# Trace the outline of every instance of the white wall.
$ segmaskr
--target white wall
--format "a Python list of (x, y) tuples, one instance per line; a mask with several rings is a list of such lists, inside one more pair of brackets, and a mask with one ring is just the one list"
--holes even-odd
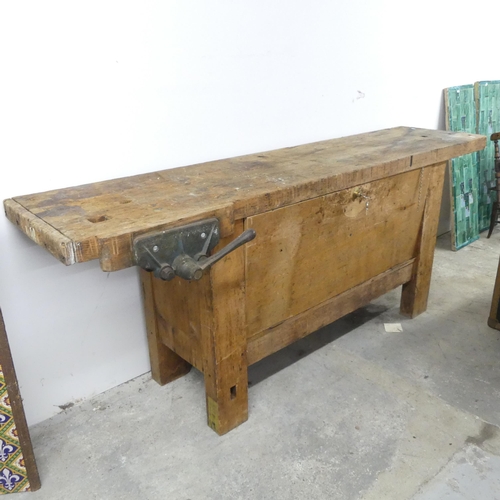
[[(45, 190), (320, 140), (398, 125), (438, 128), (444, 87), (499, 77), (489, 49), (472, 30), (470, 1), (382, 1), (272, 0), (110, 1), (60, 2), (0, 2), (0, 199)], [(135, 268), (105, 275), (94, 262), (66, 268), (0, 216), (0, 298), (29, 422), (33, 424), (60, 411), (58, 405), (94, 395), (149, 370), (137, 274)], [(497, 0), (484, 0), (480, 7), (492, 20), (490, 33), (495, 32), (499, 9)]]

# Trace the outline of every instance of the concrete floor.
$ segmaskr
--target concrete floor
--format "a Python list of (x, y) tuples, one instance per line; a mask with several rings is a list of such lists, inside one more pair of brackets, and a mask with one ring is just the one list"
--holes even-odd
[[(250, 420), (221, 438), (206, 426), (203, 377), (196, 371), (162, 388), (145, 375), (68, 410), (30, 429), (42, 479), (42, 490), (28, 495), (31, 500), (129, 499), (133, 500), (286, 499), (354, 499), (375, 500), (500, 499), (500, 332), (486, 326), (499, 254), (500, 230), (490, 240), (482, 239), (456, 253), (449, 251), (449, 234), (438, 240), (428, 312), (411, 321), (398, 313), (399, 289), (250, 368)], [(401, 322), (404, 332), (386, 334), (383, 323)]]

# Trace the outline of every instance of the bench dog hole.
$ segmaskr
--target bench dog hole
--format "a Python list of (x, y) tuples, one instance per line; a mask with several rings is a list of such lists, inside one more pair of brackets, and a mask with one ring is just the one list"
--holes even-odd
[(108, 220), (108, 217), (104, 215), (99, 215), (101, 216), (92, 216), (87, 218), (88, 221), (92, 223), (97, 223), (102, 222)]
[(230, 388), (230, 397), (231, 399), (235, 399), (236, 397), (236, 385)]

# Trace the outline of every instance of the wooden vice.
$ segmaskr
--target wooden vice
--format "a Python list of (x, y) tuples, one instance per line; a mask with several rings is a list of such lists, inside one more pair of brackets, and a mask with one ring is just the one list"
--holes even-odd
[(21, 230), (67, 265), (99, 258), (103, 271), (114, 271), (138, 264), (142, 282), (152, 376), (161, 385), (185, 374), (194, 365), (205, 377), (208, 425), (222, 435), (248, 419), (248, 366), (362, 306), (390, 290), (402, 285), (401, 311), (412, 318), (426, 310), (445, 167), (448, 159), (485, 148), (485, 136), (400, 127), (349, 137), (48, 192), (5, 200), (6, 215)]

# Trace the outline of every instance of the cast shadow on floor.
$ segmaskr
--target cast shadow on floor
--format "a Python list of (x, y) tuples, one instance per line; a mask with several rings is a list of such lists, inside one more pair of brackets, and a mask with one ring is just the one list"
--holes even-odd
[(250, 366), (248, 371), (249, 383), (250, 387), (255, 385), (285, 368), (350, 332), (383, 313), (388, 309), (386, 306), (370, 304), (368, 306), (362, 307), (338, 320), (314, 332), (302, 339)]

